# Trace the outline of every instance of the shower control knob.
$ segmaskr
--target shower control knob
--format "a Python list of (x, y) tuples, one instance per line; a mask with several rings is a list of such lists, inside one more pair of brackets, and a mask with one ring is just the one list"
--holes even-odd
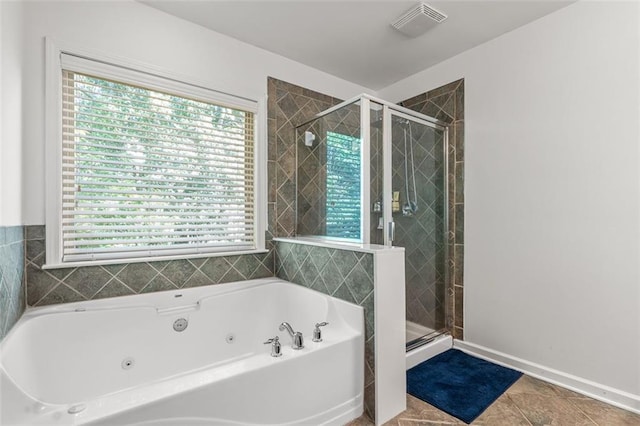
[(315, 324), (315, 328), (313, 332), (313, 337), (312, 341), (315, 342), (321, 342), (322, 340), (320, 327), (321, 327), (325, 326), (329, 324), (328, 322), (320, 322), (322, 323), (317, 323)]

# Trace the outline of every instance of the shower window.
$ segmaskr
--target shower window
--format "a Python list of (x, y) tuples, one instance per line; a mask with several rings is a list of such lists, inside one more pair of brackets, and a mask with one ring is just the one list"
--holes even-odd
[(360, 138), (333, 132), (327, 132), (326, 150), (327, 154), (326, 171), (326, 185), (327, 189), (326, 202), (326, 236), (354, 239), (361, 239), (361, 183), (360, 179), (361, 169), (361, 142)]
[(52, 267), (78, 263), (85, 264), (117, 260), (176, 258), (207, 254), (224, 254), (260, 250), (263, 243), (257, 209), (256, 193), (255, 103), (232, 103), (230, 97), (217, 98), (215, 92), (63, 53), (58, 71), (61, 84), (58, 154), (49, 158), (60, 158), (60, 163), (51, 168), (58, 174), (52, 181), (60, 183), (49, 203), (47, 221), (47, 242), (51, 244), (53, 254), (47, 249), (47, 266)]

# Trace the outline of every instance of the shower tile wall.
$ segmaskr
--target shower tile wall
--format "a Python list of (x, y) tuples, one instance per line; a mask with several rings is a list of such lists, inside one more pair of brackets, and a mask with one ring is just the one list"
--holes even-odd
[[(364, 307), (365, 319), (365, 408), (370, 418), (374, 418), (375, 391), (374, 358), (375, 335), (374, 324), (374, 283), (373, 254), (365, 253), (277, 241), (276, 246), (276, 273), (278, 277)], [(320, 317), (318, 321), (324, 320)]]
[[(268, 131), (269, 135), (268, 160), (268, 173), (269, 189), (268, 193), (269, 209), (269, 232), (274, 236), (285, 237), (295, 235), (296, 207), (296, 140), (295, 127), (305, 121), (312, 118), (316, 114), (342, 101), (271, 77), (268, 80)], [(319, 168), (314, 164), (317, 170), (313, 175), (320, 172)]]
[(382, 229), (378, 229), (380, 220), (382, 217), (382, 211), (378, 212), (374, 211), (373, 206), (376, 202), (380, 202), (380, 206), (382, 209), (383, 195), (383, 155), (382, 132), (381, 127), (372, 125), (382, 119), (382, 114), (371, 110), (370, 143), (370, 199), (372, 204), (370, 214), (370, 243), (384, 245), (384, 235)]
[(24, 231), (22, 226), (14, 226), (10, 227), (0, 227), (0, 340), (3, 339), (25, 310), (25, 294), (23, 274), (24, 274)]
[(464, 327), (463, 320), (463, 300), (464, 212), (464, 79), (460, 79), (435, 89), (426, 92), (401, 102), (400, 105), (436, 118), (450, 124), (449, 144), (448, 148), (449, 158), (448, 182), (449, 188), (449, 233), (448, 237), (449, 249), (449, 281), (446, 285), (446, 289), (444, 297), (446, 309), (446, 326), (453, 334), (455, 338), (462, 339)]
[(326, 202), (327, 198), (326, 191), (326, 134), (323, 130), (320, 121), (315, 121), (310, 125), (302, 130), (302, 136), (306, 130), (317, 136), (312, 147), (304, 145), (303, 138), (299, 132), (297, 136), (297, 148), (296, 191), (297, 195), (296, 206), (296, 235), (326, 235), (326, 221), (321, 219), (326, 217)]
[[(394, 119), (392, 127), (392, 175), (393, 191), (400, 192), (400, 209), (409, 201), (416, 200), (417, 210), (410, 216), (403, 215), (402, 211), (393, 214), (396, 230), (394, 244), (405, 248), (406, 300), (407, 320), (433, 330), (442, 330), (445, 326), (445, 239), (443, 230), (445, 201), (444, 186), (444, 168), (443, 133), (413, 122), (410, 128), (405, 125), (403, 120)], [(407, 195), (407, 177), (409, 181), (409, 190)], [(415, 188), (413, 182), (415, 176)]]
[[(298, 158), (297, 177), (298, 190), (296, 235), (326, 235), (327, 156), (327, 131), (360, 139), (360, 105), (349, 105), (311, 123), (308, 127), (299, 129), (297, 140), (297, 154)], [(304, 144), (304, 131), (309, 131), (317, 136), (311, 149)]]

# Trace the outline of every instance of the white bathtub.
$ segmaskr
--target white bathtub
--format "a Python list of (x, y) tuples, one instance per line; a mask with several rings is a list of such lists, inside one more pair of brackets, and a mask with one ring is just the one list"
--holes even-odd
[[(343, 424), (359, 416), (363, 406), (364, 358), (363, 311), (360, 307), (276, 278), (257, 280), (29, 309), (0, 345), (0, 425), (172, 425), (271, 424), (292, 425)], [(304, 349), (292, 350), (290, 335), (277, 329), (284, 320), (304, 335)], [(262, 343), (276, 335), (280, 336), (283, 355), (278, 358), (270, 356), (270, 346)], [(323, 342), (312, 342), (314, 324), (323, 321), (330, 322), (323, 330)], [(187, 329), (174, 331), (174, 322), (181, 317), (188, 321)]]

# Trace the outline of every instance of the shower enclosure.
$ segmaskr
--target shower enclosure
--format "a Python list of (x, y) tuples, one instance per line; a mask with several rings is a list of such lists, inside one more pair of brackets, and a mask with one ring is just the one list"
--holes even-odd
[(405, 247), (406, 321), (407, 351), (420, 346), (446, 331), (445, 292), (448, 281), (447, 255), (448, 227), (447, 148), (448, 130), (444, 122), (367, 95), (361, 95), (325, 111), (297, 127), (296, 235), (370, 244), (381, 244)]

